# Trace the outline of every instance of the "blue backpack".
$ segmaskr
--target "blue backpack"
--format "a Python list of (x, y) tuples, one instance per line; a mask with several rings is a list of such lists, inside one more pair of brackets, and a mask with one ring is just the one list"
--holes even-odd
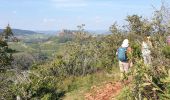
[(125, 62), (129, 59), (127, 59), (127, 53), (126, 55), (127, 48), (123, 47), (119, 47), (117, 53), (118, 51), (118, 59), (123, 62)]

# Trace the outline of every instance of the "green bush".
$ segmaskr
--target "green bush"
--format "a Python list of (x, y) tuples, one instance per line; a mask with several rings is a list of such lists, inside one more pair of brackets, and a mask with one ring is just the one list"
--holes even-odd
[(165, 46), (162, 51), (165, 57), (169, 59), (170, 59), (170, 46)]
[(131, 48), (132, 46), (132, 51), (133, 49), (132, 53), (132, 57), (135, 58), (141, 58), (141, 53), (142, 55), (141, 50), (141, 45), (136, 42), (133, 42)]

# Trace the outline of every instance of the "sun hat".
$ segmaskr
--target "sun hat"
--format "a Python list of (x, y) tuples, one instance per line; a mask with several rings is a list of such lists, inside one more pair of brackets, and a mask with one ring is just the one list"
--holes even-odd
[(124, 39), (124, 40), (121, 46), (124, 47), (128, 47), (129, 45), (129, 40), (128, 39)]

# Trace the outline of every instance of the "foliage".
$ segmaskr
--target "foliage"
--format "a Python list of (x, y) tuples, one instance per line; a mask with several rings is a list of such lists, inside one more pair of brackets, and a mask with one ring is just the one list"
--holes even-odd
[[(170, 95), (170, 80), (170, 74), (169, 69), (170, 61), (169, 57), (170, 53), (170, 49), (165, 42), (166, 38), (167, 26), (164, 22), (164, 7), (162, 7), (160, 11), (156, 11), (154, 16), (152, 20), (143, 19), (142, 16), (135, 15), (127, 16), (127, 20), (128, 24), (127, 26), (128, 30), (121, 30), (115, 22), (112, 26), (111, 24), (110, 31), (113, 33), (108, 35), (93, 36), (84, 31), (84, 24), (78, 26), (78, 30), (73, 37), (65, 36), (67, 37), (55, 37), (40, 39), (38, 35), (37, 38), (32, 39), (28, 39), (27, 43), (23, 42), (15, 43), (10, 43), (10, 48), (8, 45), (8, 36), (14, 36), (9, 26), (4, 30), (5, 35), (2, 35), (0, 41), (0, 66), (3, 71), (0, 75), (0, 93), (1, 99), (14, 99), (18, 96), (25, 100), (26, 99), (33, 99), (52, 100), (61, 99), (65, 93), (72, 92), (78, 89), (85, 87), (89, 89), (94, 84), (106, 80), (105, 74), (100, 77), (99, 74), (101, 72), (111, 73), (114, 68), (115, 70), (117, 65), (118, 67), (116, 53), (117, 49), (125, 38), (129, 39), (132, 50), (132, 54), (128, 57), (133, 61), (133, 66), (128, 74), (132, 79), (132, 81), (129, 87), (125, 87), (122, 92), (117, 99), (124, 100), (122, 99), (136, 100), (149, 99), (147, 100), (160, 99), (169, 99)], [(152, 58), (152, 65), (144, 65), (141, 54), (141, 43), (145, 35), (150, 35), (153, 45), (151, 52)], [(16, 49), (18, 52), (12, 57), (13, 50), (10, 49), (11, 47)], [(12, 70), (8, 68), (17, 68)], [(13, 66), (10, 65), (12, 61)], [(117, 73), (116, 71), (113, 73)]]
[(5, 40), (9, 39), (9, 37), (13, 36), (13, 33), (11, 28), (8, 23), (8, 27), (7, 25), (6, 30), (5, 28), (2, 35), (2, 37), (3, 35)]
[(132, 89), (131, 88), (126, 86), (127, 87), (124, 87), (120, 94), (116, 97), (116, 100), (124, 100), (126, 97), (126, 100), (134, 100), (132, 93)]
[[(133, 57), (135, 58), (134, 64), (132, 70), (131, 68), (130, 76), (132, 79), (133, 80), (130, 86), (130, 91), (125, 89), (119, 97), (122, 98), (128, 98), (126, 97), (136, 100), (140, 100), (144, 99), (149, 100), (153, 100), (162, 98), (167, 99), (169, 98), (168, 93), (167, 95), (168, 89), (168, 84), (164, 81), (166, 80), (168, 80), (169, 76), (168, 75), (167, 70), (169, 70), (169, 59), (166, 59), (163, 55), (162, 48), (166, 48), (163, 40), (164, 38), (164, 36), (158, 36), (159, 38), (155, 35), (153, 39), (154, 43), (153, 41), (154, 46), (152, 52), (152, 56), (154, 57), (152, 61), (152, 65), (144, 65), (143, 61), (142, 61), (140, 56), (138, 57), (137, 55), (139, 54), (135, 53), (134, 53)], [(165, 80), (163, 81), (161, 80)], [(138, 49), (137, 50), (138, 52)], [(127, 92), (128, 91), (130, 92)]]
[(153, 18), (152, 19), (152, 23), (154, 31), (154, 33), (156, 33), (162, 35), (166, 33), (167, 31), (168, 33), (169, 21), (170, 21), (169, 10), (168, 6), (165, 5), (165, 1), (164, 3), (163, 1), (161, 6), (160, 9), (155, 9)]
[(119, 31), (117, 23), (115, 22), (114, 24), (109, 27), (109, 29), (113, 34), (118, 33), (119, 33)]
[[(69, 75), (86, 75), (86, 74), (95, 72), (99, 70), (103, 70), (103, 69), (108, 71), (112, 69), (113, 64), (116, 64), (116, 51), (118, 47), (115, 47), (114, 44), (118, 44), (121, 40), (117, 40), (119, 41), (113, 39), (114, 37), (118, 37), (120, 35), (109, 35), (111, 36), (101, 37), (90, 37), (80, 41), (75, 41), (67, 43), (64, 47), (62, 55), (62, 59), (64, 63), (63, 69), (67, 70), (63, 72), (65, 72)], [(121, 38), (120, 36), (119, 38)]]
[(8, 44), (4, 41), (0, 40), (0, 69), (2, 70), (6, 70), (8, 65), (10, 65), (12, 60), (13, 60), (11, 51), (12, 51), (9, 47), (8, 49)]
[(170, 59), (170, 46), (165, 46), (167, 47), (164, 47), (162, 51), (165, 57), (169, 59)]
[(12, 66), (12, 68), (18, 70), (16, 71), (23, 70), (29, 70), (31, 66), (35, 63), (35, 58), (31, 55), (27, 53), (19, 53), (12, 55), (14, 56), (14, 60), (12, 62), (11, 68)]
[(2, 35), (1, 37), (0, 35), (0, 70), (4, 70), (9, 69), (7, 68), (9, 64), (10, 66), (12, 59), (13, 61), (12, 54), (12, 53), (15, 51), (9, 48), (7, 42), (9, 41), (7, 39), (12, 36), (13, 36), (12, 30), (11, 29), (8, 23), (8, 27), (7, 25), (6, 29), (4, 29), (4, 31)]
[(164, 94), (160, 94), (160, 99), (170, 99), (170, 69), (167, 74), (168, 74), (165, 78), (160, 81), (164, 84), (165, 84), (165, 87)]
[(12, 72), (11, 72), (7, 70), (11, 69), (11, 65), (10, 67), (12, 60), (13, 62), (13, 58), (12, 54), (14, 53), (14, 50), (10, 49), (8, 46), (8, 38), (12, 36), (10, 35), (13, 35), (11, 30), (9, 26), (9, 24), (6, 29), (4, 31), (5, 34), (1, 36), (0, 37), (0, 99), (11, 99), (13, 95), (11, 95), (11, 93), (10, 86), (11, 86), (13, 82), (11, 80), (11, 76), (13, 75)]
[[(166, 44), (166, 33), (168, 30), (167, 31), (166, 24), (162, 21), (166, 20), (164, 19), (164, 15), (165, 7), (162, 6), (160, 11), (156, 11), (153, 20), (150, 22), (146, 22), (151, 28), (147, 31), (152, 33), (151, 36), (151, 40), (153, 44), (153, 47), (151, 51), (152, 59), (152, 64), (150, 65), (144, 65), (143, 61), (140, 55), (140, 45), (137, 43), (134, 44), (132, 41), (133, 48), (136, 48), (136, 51), (133, 53), (134, 63), (129, 76), (130, 77), (132, 78), (131, 85), (130, 83), (129, 88), (125, 87), (122, 92), (118, 97), (118, 99), (125, 99), (129, 98), (131, 100), (168, 100), (170, 99), (169, 90), (169, 71), (170, 59), (168, 58), (169, 52), (169, 48)], [(138, 33), (142, 33), (144, 28), (142, 25), (141, 17), (135, 15), (133, 16), (128, 17), (128, 21), (130, 22), (131, 29), (130, 27), (130, 32)], [(136, 36), (129, 35), (130, 40), (135, 39), (134, 41), (141, 41), (140, 37)], [(147, 33), (146, 31), (143, 33)], [(142, 37), (142, 34), (138, 34), (141, 35)]]
[(131, 31), (133, 33), (141, 35), (142, 34), (141, 29), (143, 22), (142, 24), (141, 18), (143, 18), (137, 15), (131, 15), (133, 16), (129, 16), (128, 15), (127, 20), (129, 23), (129, 28)]
[(14, 96), (11, 89), (12, 83), (13, 85), (12, 78), (14, 77), (10, 77), (14, 75), (14, 73), (10, 71), (6, 72), (1, 72), (0, 75), (0, 99), (3, 100), (8, 99), (9, 100), (13, 99), (13, 95)]
[(54, 77), (54, 74), (49, 72), (52, 72), (45, 69), (47, 68), (43, 68), (43, 66), (42, 65), (41, 69), (33, 68), (35, 69), (29, 73), (30, 72), (26, 72), (30, 74), (28, 74), (24, 75), (23, 79), (18, 79), (17, 84), (14, 84), (13, 89), (13, 94), (18, 95), (23, 99), (45, 99), (46, 97), (46, 100), (57, 100), (61, 98), (59, 97), (62, 97), (64, 93), (64, 91), (58, 89), (58, 85), (57, 85), (60, 80), (58, 78)]

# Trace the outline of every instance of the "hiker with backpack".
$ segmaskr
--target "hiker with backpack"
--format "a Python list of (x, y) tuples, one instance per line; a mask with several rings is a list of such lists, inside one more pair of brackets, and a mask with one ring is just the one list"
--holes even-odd
[(132, 63), (130, 59), (131, 58), (127, 56), (132, 54), (131, 53), (132, 49), (129, 47), (129, 43), (128, 39), (125, 39), (122, 44), (117, 50), (116, 54), (118, 58), (119, 62), (119, 65), (121, 74), (121, 78), (124, 78), (124, 74), (128, 73), (129, 69), (132, 65)]
[(144, 39), (142, 43), (142, 48), (141, 52), (142, 50), (142, 55), (144, 62), (145, 65), (150, 65), (151, 63), (151, 52), (152, 44), (150, 40), (150, 36), (146, 36), (148, 37), (144, 37)]

